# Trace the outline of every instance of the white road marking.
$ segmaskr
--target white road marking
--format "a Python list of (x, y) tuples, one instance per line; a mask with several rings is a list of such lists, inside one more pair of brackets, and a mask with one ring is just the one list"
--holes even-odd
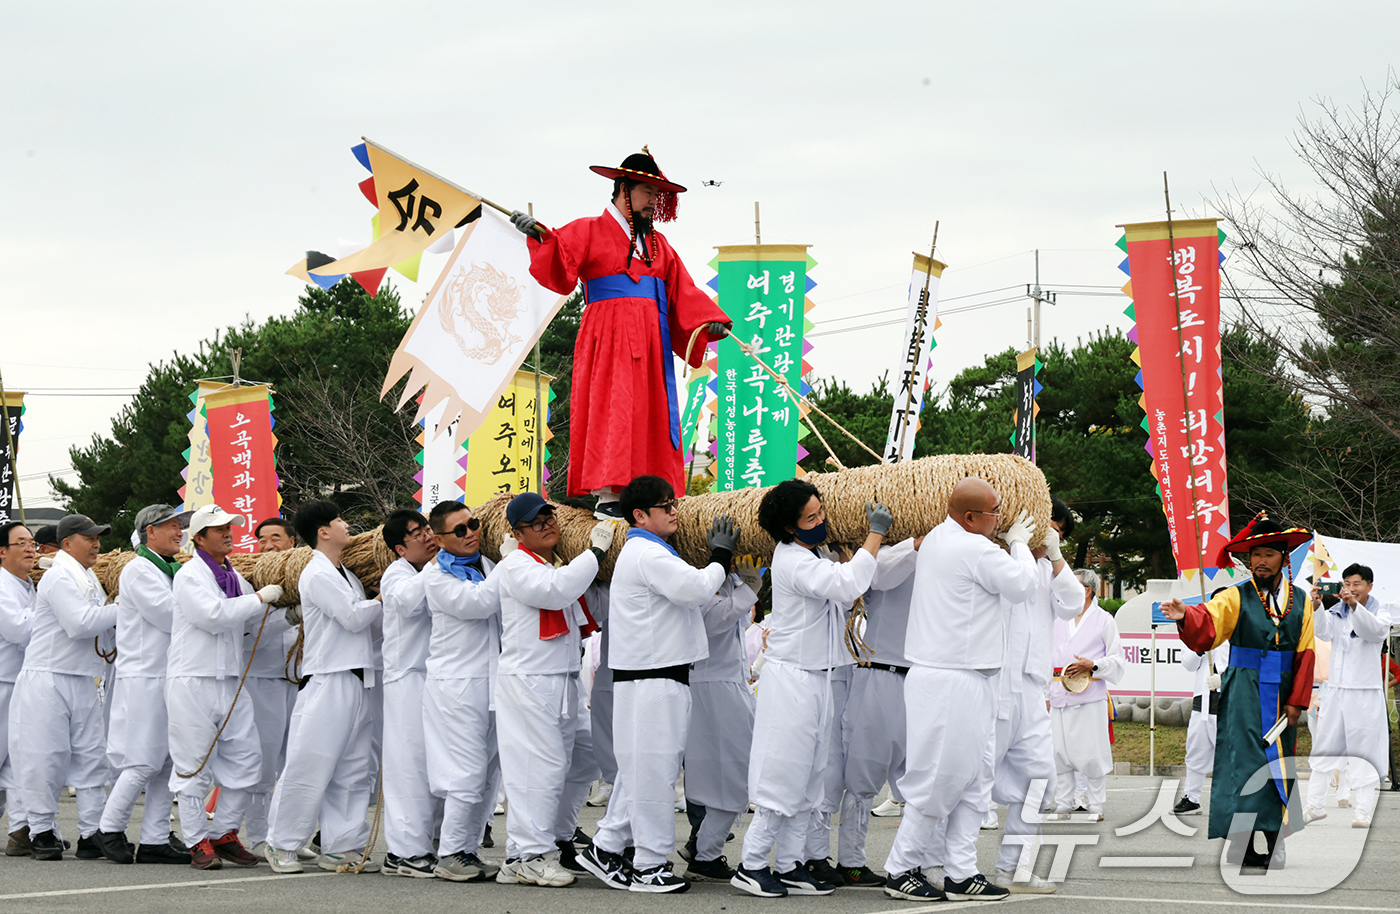
[[(216, 880), (189, 881), (153, 884), (113, 886), (0, 895), (0, 901), (10, 900), (108, 893), (179, 888), (212, 887), (227, 889), (246, 883), (280, 880), (297, 880), (298, 874), (280, 874), (267, 876), (238, 878), (236, 883), (227, 877)], [(301, 873), (300, 878), (337, 875), (329, 872)]]
[(1280, 896), (1257, 896), (1262, 900), (1256, 901), (1226, 901), (1144, 897), (1112, 896), (1086, 896), (1056, 894), (1042, 897), (1059, 899), (1105, 901), (1123, 904), (1130, 904), (1134, 902), (1182, 905), (1246, 907), (1264, 907), (1276, 909), (1295, 909), (1370, 912), (1400, 912), (1400, 907), (1378, 907), (1322, 904), (1316, 903), (1281, 903), (1275, 900)]

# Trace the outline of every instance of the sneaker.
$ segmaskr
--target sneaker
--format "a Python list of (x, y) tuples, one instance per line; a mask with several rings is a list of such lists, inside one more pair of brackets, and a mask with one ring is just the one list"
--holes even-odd
[(577, 877), (563, 868), (557, 859), (551, 856), (544, 856), (522, 861), (517, 874), (519, 881), (543, 887), (565, 887), (577, 881)]
[(681, 893), (690, 889), (690, 881), (673, 873), (669, 862), (651, 868), (635, 871), (628, 887), (628, 891), (642, 893)]
[(281, 874), (294, 874), (304, 872), (300, 852), (292, 850), (281, 850), (273, 847), (269, 844), (264, 844), (264, 857), (268, 862), (273, 872)]
[(231, 831), (220, 837), (212, 840), (212, 845), (215, 852), (219, 857), (237, 866), (252, 867), (258, 864), (258, 858), (248, 851), (242, 844), (237, 835), (237, 831)]
[(1337, 804), (1339, 808), (1348, 808), (1352, 807), (1352, 799), (1349, 797), (1345, 797), (1337, 799)]
[(135, 851), (134, 860), (136, 864), (161, 864), (190, 865), (192, 861), (192, 853), (187, 849), (181, 850), (168, 843), (161, 844), (140, 844)]
[(925, 879), (934, 887), (943, 892), (945, 888), (945, 875), (942, 865), (933, 867), (929, 872), (923, 874)]
[(361, 858), (365, 856), (363, 850), (354, 850), (349, 852), (330, 854), (320, 854), (316, 859), (317, 867), (328, 872), (339, 873), (353, 873), (357, 872), (370, 873), (380, 872), (381, 864), (371, 859), (365, 861), (361, 865)]
[(1352, 828), (1370, 828), (1371, 824), (1371, 816), (1362, 811), (1358, 811), (1353, 818), (1351, 825)]
[(839, 867), (838, 871), (846, 887), (883, 888), (886, 884), (886, 879), (865, 865), (857, 867)]
[(576, 827), (572, 837), (572, 842), (576, 850), (583, 850), (592, 844), (591, 838), (580, 828)]
[(789, 895), (828, 895), (835, 891), (836, 885), (818, 880), (804, 867), (799, 865), (787, 872), (778, 874), (777, 878), (788, 891)]
[(98, 859), (103, 859), (105, 856), (101, 847), (97, 841), (94, 834), (93, 836), (79, 838), (75, 855), (77, 859), (93, 860)]
[(696, 860), (689, 862), (685, 876), (692, 881), (705, 881), (730, 882), (735, 874), (735, 870), (728, 865), (725, 857), (722, 855), (714, 860), (708, 861)]
[(504, 815), (506, 811), (504, 803), (498, 802), (495, 806), (493, 812), (494, 817)]
[(189, 854), (190, 850), (179, 837), (173, 831), (169, 833), (167, 841), (168, 845), (176, 851), (183, 854)]
[(130, 864), (134, 862), (134, 850), (124, 832), (117, 832), (107, 833), (99, 829), (92, 837), (101, 851), (102, 855), (112, 862), (120, 864)]
[(1303, 812), (1305, 825), (1326, 818), (1327, 816), (1326, 810), (1306, 805)]
[(1008, 889), (991, 883), (980, 872), (966, 879), (958, 880), (945, 877), (944, 891), (948, 900), (961, 901), (996, 901), (1005, 900), (1010, 894)]
[(210, 840), (206, 837), (195, 845), (191, 853), (191, 867), (202, 870), (214, 870), (222, 868), (222, 860), (217, 853)]
[(996, 811), (993, 809), (989, 809), (980, 825), (980, 830), (995, 830), (999, 828), (1000, 824)]
[(36, 860), (62, 860), (64, 848), (64, 844), (59, 840), (53, 830), (48, 830), (31, 836), (30, 841), (32, 857)]
[(623, 856), (603, 850), (594, 844), (577, 854), (577, 861), (580, 866), (609, 887), (626, 891), (631, 880), (630, 867)]
[(610, 501), (612, 502), (600, 503), (595, 506), (594, 515), (595, 519), (602, 521), (625, 519), (625, 516), (620, 501)]
[[(412, 858), (403, 858), (387, 853), (380, 873), (387, 875), (395, 875), (413, 878), (434, 878), (436, 874), (436, 867), (439, 861), (434, 855), (430, 854)], [(392, 859), (393, 865), (392, 870), (390, 864)]]
[(456, 852), (442, 857), (429, 874), (448, 881), (461, 882), (471, 882), (484, 881), (497, 876), (497, 868), (487, 866), (473, 853)]
[(1201, 805), (1197, 802), (1192, 800), (1188, 797), (1183, 795), (1181, 799), (1176, 805), (1173, 810), (1173, 814), (1177, 816), (1190, 815), (1199, 815), (1201, 811)]
[(480, 843), (480, 847), (485, 848), (494, 848), (495, 844), (492, 831), (492, 825), (488, 822), (485, 826), (482, 838)]
[(886, 882), (883, 893), (888, 897), (901, 900), (918, 901), (939, 901), (946, 900), (944, 893), (932, 885), (924, 876), (921, 869), (915, 869), (900, 875), (891, 874)]
[(321, 853), (321, 847), (322, 835), (319, 828), (312, 838), (308, 843), (307, 850), (313, 854), (319, 857)]
[(592, 791), (586, 800), (587, 805), (593, 807), (602, 807), (607, 805), (613, 790), (613, 785), (606, 782), (599, 782), (598, 786)]
[(9, 833), (5, 854), (12, 857), (27, 856), (32, 855), (32, 848), (28, 825)]
[(565, 869), (577, 874), (586, 874), (590, 872), (578, 862), (578, 852), (571, 840), (556, 840), (555, 843), (559, 850), (560, 865)]
[(839, 870), (832, 866), (828, 858), (821, 858), (807, 861), (803, 866), (818, 882), (826, 883), (836, 887), (844, 886), (844, 878)]
[(688, 862), (693, 862), (698, 854), (698, 848), (697, 846), (698, 836), (696, 831), (692, 831), (684, 846), (678, 851), (678, 855), (684, 860)]
[(1043, 879), (1028, 870), (1008, 871), (997, 868), (994, 873), (992, 883), (996, 886), (1008, 889), (1011, 894), (1053, 894), (1057, 889), (1057, 884)]
[(889, 799), (872, 809), (871, 815), (875, 817), (901, 817), (903, 810), (903, 804), (898, 802), (893, 799)]
[(732, 886), (757, 897), (785, 897), (788, 893), (788, 889), (773, 873), (767, 866), (757, 870), (750, 870), (740, 865), (730, 881)]

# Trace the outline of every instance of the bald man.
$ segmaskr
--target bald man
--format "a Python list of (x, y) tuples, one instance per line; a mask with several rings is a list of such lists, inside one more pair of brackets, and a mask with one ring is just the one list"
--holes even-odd
[[(905, 680), (906, 707), (925, 709), (907, 717), (906, 773), (896, 784), (907, 805), (885, 868), (889, 875), (885, 891), (889, 897), (911, 901), (1003, 899), (1009, 891), (988, 881), (977, 869), (976, 838), (988, 806), (997, 709), (994, 678), (1004, 662), (1007, 606), (1029, 600), (1035, 592), (1040, 578), (1028, 544), (1035, 526), (1026, 511), (1001, 536), (1008, 544), (1009, 554), (994, 543), (1002, 518), (1001, 498), (985, 480), (967, 477), (953, 489), (947, 519), (927, 535), (919, 550), (904, 653), (911, 666)], [(943, 863), (946, 878), (942, 891), (930, 884), (921, 869)], [(935, 858), (941, 844), (945, 849), (942, 861)]]

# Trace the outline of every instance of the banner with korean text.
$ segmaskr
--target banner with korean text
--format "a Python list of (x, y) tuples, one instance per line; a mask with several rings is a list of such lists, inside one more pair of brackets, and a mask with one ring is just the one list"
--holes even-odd
[[(717, 292), (719, 305), (733, 322), (732, 335), (744, 341), (796, 391), (805, 395), (810, 389), (802, 379), (811, 369), (804, 356), (812, 347), (804, 340), (811, 325), (806, 316), (812, 305), (806, 294), (816, 285), (807, 274), (816, 262), (807, 254), (808, 245), (722, 245), (711, 265), (717, 274), (708, 285)], [(796, 475), (798, 461), (808, 453), (798, 442), (803, 436), (800, 409), (765, 370), (745, 354), (730, 337), (718, 342), (716, 356), (710, 363), (717, 377), (713, 383), (716, 439), (712, 447), (717, 491), (769, 486)]]
[(443, 402), (420, 423), (423, 429), (416, 439), (422, 448), (415, 457), (421, 468), (414, 478), (421, 488), (414, 494), (424, 514), (428, 514), (438, 504), (445, 501), (463, 501), (468, 455), (465, 443), (458, 444), (451, 423), (446, 428), (438, 429), (447, 403)]
[(265, 385), (251, 385), (208, 392), (205, 396), (214, 501), (227, 512), (244, 515), (246, 525), (234, 528), (234, 552), (255, 552), (258, 544), (253, 530), (262, 520), (279, 515), (281, 501), (274, 457), (276, 439), (272, 431), (270, 388)]
[(1214, 569), (1213, 558), (1231, 535), (1225, 457), (1219, 295), (1222, 234), (1214, 218), (1124, 225), (1125, 235), (1118, 245), (1128, 254), (1121, 267), (1131, 278), (1124, 290), (1133, 300), (1128, 312), (1137, 323), (1131, 335), (1138, 346), (1132, 357), (1142, 367), (1137, 379), (1143, 390), (1144, 426), (1149, 436), (1146, 446), (1162, 500), (1178, 570), (1189, 577), (1198, 569)]
[(6, 433), (0, 433), (0, 524), (19, 519), (18, 502), (18, 478), (15, 472), (20, 433), (23, 429), (22, 415), (25, 408), (23, 402), (25, 391), (6, 391), (3, 400), (4, 419), (8, 428)]
[[(548, 428), (548, 404), (552, 401), (551, 376), (542, 375), (540, 379), (541, 396), (545, 403), (544, 410), (539, 409), (535, 396), (535, 378), (533, 372), (521, 370), (516, 373), (480, 426), (469, 436), (465, 463), (464, 492), (466, 505), (476, 506), (501, 493), (515, 494), (537, 490), (539, 434), (543, 431), (545, 444), (553, 437)], [(550, 476), (546, 467), (542, 475), (546, 483)], [(543, 451), (545, 461), (551, 456), (546, 446)], [(544, 421), (539, 420), (543, 411)]]
[(942, 325), (937, 317), (938, 289), (941, 276), (947, 265), (914, 252), (914, 265), (908, 293), (908, 309), (901, 353), (901, 365), (895, 390), (893, 410), (883, 456), (890, 463), (912, 459), (924, 396), (929, 383), (928, 376), (933, 349), (936, 345), (933, 333)]
[(188, 439), (191, 445), (182, 453), (188, 463), (182, 471), (183, 484), (178, 491), (183, 501), (181, 510), (192, 511), (214, 502), (212, 473), (205, 400), (206, 393), (225, 388), (227, 384), (221, 381), (198, 381), (196, 388), (188, 395), (193, 407), (186, 417), (191, 423)]
[(1043, 388), (1037, 378), (1042, 365), (1038, 359), (1037, 349), (1033, 347), (1017, 356), (1015, 428), (1011, 437), (1012, 452), (1034, 463), (1035, 459), (1035, 419), (1039, 411), (1036, 397)]

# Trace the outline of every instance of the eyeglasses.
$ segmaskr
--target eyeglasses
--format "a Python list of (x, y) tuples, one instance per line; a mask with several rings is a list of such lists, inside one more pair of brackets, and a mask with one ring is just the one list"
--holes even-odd
[(557, 524), (557, 517), (552, 511), (546, 514), (542, 511), (537, 520), (527, 523), (519, 525), (517, 529), (529, 529), (534, 532), (539, 533), (551, 526)]
[(32, 538), (26, 537), (20, 539), (17, 541), (9, 543), (5, 546), (0, 548), (22, 548), (35, 545), (35, 542)]
[(668, 514), (678, 512), (678, 500), (673, 498), (665, 502), (655, 505), (649, 506), (648, 510), (661, 510)]
[(406, 532), (407, 538), (423, 541), (431, 540), (432, 532), (430, 526), (419, 526)]
[(480, 525), (480, 519), (473, 517), (463, 524), (459, 524), (451, 530), (444, 532), (460, 538), (465, 537), (469, 531), (475, 531), (479, 529)]
[(1003, 515), (999, 505), (998, 509), (993, 511), (986, 511), (975, 509), (971, 509), (971, 513), (976, 513), (999, 517)]

